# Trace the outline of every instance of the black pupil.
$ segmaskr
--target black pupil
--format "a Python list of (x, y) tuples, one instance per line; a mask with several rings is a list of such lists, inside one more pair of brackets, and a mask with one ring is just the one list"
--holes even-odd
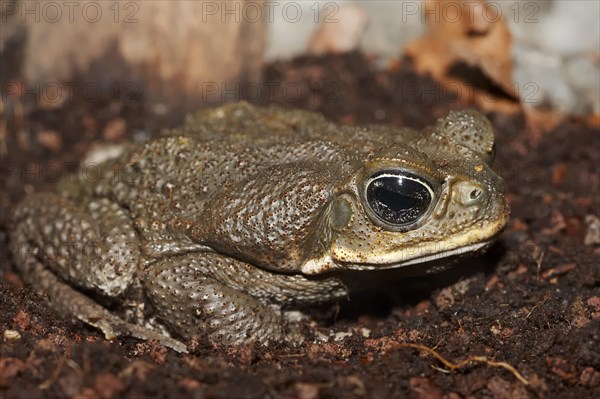
[(367, 200), (369, 205), (375, 214), (381, 219), (389, 224), (400, 225), (410, 224), (418, 220), (427, 210), (432, 200), (430, 192), (424, 182), (402, 175), (389, 176), (387, 175), (376, 178), (372, 180), (367, 188)]

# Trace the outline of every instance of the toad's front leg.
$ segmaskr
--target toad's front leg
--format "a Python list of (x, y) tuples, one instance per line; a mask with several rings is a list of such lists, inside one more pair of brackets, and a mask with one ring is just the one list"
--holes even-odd
[(197, 335), (206, 336), (212, 342), (232, 345), (254, 342), (263, 344), (280, 341), (299, 343), (303, 338), (298, 325), (286, 321), (280, 309), (281, 305), (306, 304), (335, 299), (346, 295), (346, 289), (339, 281), (329, 280), (313, 281), (299, 275), (288, 275), (271, 273), (248, 264), (216, 253), (200, 252), (163, 259), (149, 266), (144, 274), (143, 283), (146, 293), (161, 319), (179, 334), (187, 338)]

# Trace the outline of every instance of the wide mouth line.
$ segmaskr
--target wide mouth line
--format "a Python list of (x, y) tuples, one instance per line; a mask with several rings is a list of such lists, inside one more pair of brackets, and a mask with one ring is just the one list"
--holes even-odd
[(492, 242), (490, 241), (485, 241), (480, 243), (472, 244), (468, 245), (445, 251), (411, 259), (406, 262), (401, 262), (398, 266), (406, 266), (438, 260), (454, 256), (475, 252), (486, 246)]
[(460, 235), (446, 242), (430, 242), (408, 249), (392, 251), (382, 255), (379, 259), (371, 262), (347, 262), (367, 266), (372, 265), (374, 269), (380, 269), (398, 267), (412, 265), (445, 258), (456, 255), (461, 255), (480, 250), (493, 242), (505, 226), (505, 224), (494, 224), (489, 226), (484, 230), (469, 230), (465, 231)]
[(346, 266), (348, 269), (375, 270), (390, 269), (413, 265), (426, 263), (440, 260), (454, 256), (458, 256), (475, 252), (483, 248), (492, 243), (493, 240), (488, 240), (482, 242), (466, 245), (448, 250), (429, 254), (423, 256), (413, 257), (406, 260), (392, 263), (347, 263)]
[(454, 256), (466, 255), (478, 252), (491, 244), (506, 224), (497, 223), (484, 230), (467, 232), (446, 242), (434, 242), (424, 243), (420, 246), (378, 254), (371, 254), (370, 259), (359, 254), (338, 254), (335, 250), (331, 253), (327, 253), (317, 258), (310, 259), (303, 264), (301, 268), (302, 272), (309, 275), (320, 274), (332, 270), (382, 270), (422, 264), (438, 261)]

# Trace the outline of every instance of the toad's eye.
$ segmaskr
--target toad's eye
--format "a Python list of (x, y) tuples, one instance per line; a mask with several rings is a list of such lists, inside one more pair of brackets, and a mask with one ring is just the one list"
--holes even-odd
[(394, 226), (404, 226), (412, 224), (416, 222), (424, 215), (431, 205), (434, 196), (434, 192), (430, 183), (426, 180), (420, 177), (410, 173), (401, 171), (383, 171), (373, 175), (367, 180), (366, 189), (366, 200), (370, 208), (377, 218), (386, 224)]

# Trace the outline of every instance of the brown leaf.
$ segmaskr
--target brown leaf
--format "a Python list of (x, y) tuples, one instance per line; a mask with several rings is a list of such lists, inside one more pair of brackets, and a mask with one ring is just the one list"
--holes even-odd
[(422, 74), (429, 74), (448, 89), (454, 89), (462, 101), (468, 103), (475, 103), (487, 109), (510, 113), (519, 110), (519, 105), (513, 100), (518, 98), (518, 91), (513, 84), (511, 51), (512, 39), (505, 20), (483, 1), (461, 2), (446, 0), (428, 0), (424, 2), (423, 12), (426, 18), (428, 30), (424, 36), (409, 43), (405, 49), (406, 54), (412, 59), (416, 70)]

